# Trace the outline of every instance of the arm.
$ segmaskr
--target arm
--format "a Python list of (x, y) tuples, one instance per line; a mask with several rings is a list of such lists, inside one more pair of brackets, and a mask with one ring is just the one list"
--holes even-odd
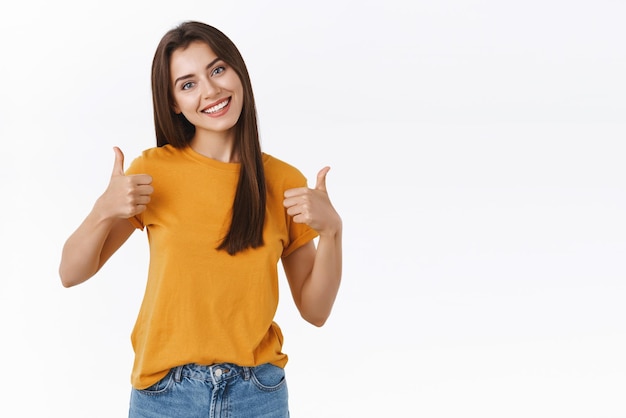
[(330, 168), (326, 167), (319, 172), (315, 189), (301, 188), (286, 190), (284, 204), (289, 215), (293, 217), (294, 222), (305, 223), (315, 229), (319, 234), (317, 249), (312, 241), (282, 259), (283, 267), (289, 283), (293, 299), (302, 317), (313, 325), (322, 326), (326, 321), (330, 314), (339, 289), (342, 272), (342, 220), (331, 204), (326, 190), (325, 177)]
[(112, 176), (106, 191), (98, 198), (91, 211), (77, 229), (70, 236), (63, 247), (59, 272), (63, 286), (69, 287), (82, 283), (95, 275), (104, 264), (121, 245), (125, 242), (135, 229), (127, 219), (144, 211), (152, 193), (151, 176), (145, 175), (124, 176), (123, 167), (123, 154), (116, 146), (115, 151), (116, 157)]
[(63, 286), (70, 287), (80, 284), (95, 275), (110, 257), (128, 238), (135, 228), (128, 220), (118, 219), (104, 219), (99, 217), (94, 208), (77, 229), (67, 240), (63, 248), (59, 272)]

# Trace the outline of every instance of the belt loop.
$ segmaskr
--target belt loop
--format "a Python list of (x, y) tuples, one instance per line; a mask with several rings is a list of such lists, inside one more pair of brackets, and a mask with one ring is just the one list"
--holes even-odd
[(174, 379), (176, 383), (180, 383), (182, 379), (182, 372), (183, 366), (177, 366), (174, 371)]
[(214, 373), (214, 369), (215, 365), (211, 365), (210, 367), (209, 365), (209, 374), (211, 378), (213, 385), (217, 385), (217, 382)]
[(251, 375), (250, 367), (243, 367), (244, 380), (246, 381), (250, 379), (250, 373)]

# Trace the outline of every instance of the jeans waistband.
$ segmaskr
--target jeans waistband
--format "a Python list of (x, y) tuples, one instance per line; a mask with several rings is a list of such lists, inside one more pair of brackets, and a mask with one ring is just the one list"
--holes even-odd
[(183, 376), (192, 379), (204, 381), (209, 381), (216, 384), (240, 375), (247, 381), (250, 377), (250, 367), (240, 366), (229, 363), (221, 363), (210, 365), (201, 365), (193, 363), (184, 365), (173, 368), (174, 379), (178, 382), (180, 382)]

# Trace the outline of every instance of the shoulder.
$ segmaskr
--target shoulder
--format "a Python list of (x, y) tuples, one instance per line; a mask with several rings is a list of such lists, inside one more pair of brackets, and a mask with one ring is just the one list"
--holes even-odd
[(160, 147), (156, 147), (145, 149), (138, 158), (139, 158), (147, 162), (152, 161), (157, 161), (165, 159), (169, 159), (173, 156), (181, 153), (180, 149), (175, 148), (168, 144), (164, 146)]
[(133, 160), (132, 165), (139, 166), (152, 166), (155, 164), (159, 165), (161, 163), (165, 161), (171, 161), (173, 156), (177, 155), (182, 154), (181, 150), (175, 148), (168, 144), (164, 146), (160, 147), (155, 147), (146, 149), (142, 151), (140, 155)]
[(273, 184), (291, 187), (301, 187), (306, 185), (306, 178), (299, 169), (292, 165), (267, 153), (263, 153), (263, 157), (266, 180), (267, 184)]

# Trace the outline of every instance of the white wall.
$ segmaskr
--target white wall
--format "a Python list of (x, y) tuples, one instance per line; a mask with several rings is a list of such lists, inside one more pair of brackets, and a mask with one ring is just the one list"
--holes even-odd
[(285, 334), (292, 416), (299, 418), (380, 416), (451, 417), (626, 417), (626, 303), (625, 139), (626, 135), (626, 3), (609, 0), (591, 2), (555, 0), (509, 2), (492, 0), (259, 2), (247, 1), (109, 1), (97, 7), (88, 2), (34, 0), (0, 5), (0, 80), (1, 194), (0, 319), (2, 366), (0, 415), (15, 417), (123, 417), (127, 412), (132, 354), (129, 337), (145, 284), (147, 249), (145, 236), (137, 232), (93, 280), (75, 288), (63, 289), (57, 275), (61, 247), (107, 184), (114, 158), (111, 147), (118, 144), (130, 159), (154, 143), (149, 84), (151, 57), (162, 34), (184, 19), (201, 20), (219, 27), (238, 44), (249, 66), (257, 100), (264, 150), (299, 167), (314, 185), (317, 169), (329, 164), (328, 189), (345, 222), (345, 276), (333, 315), (325, 327), (317, 329), (300, 320), (284, 287), (278, 318)]

